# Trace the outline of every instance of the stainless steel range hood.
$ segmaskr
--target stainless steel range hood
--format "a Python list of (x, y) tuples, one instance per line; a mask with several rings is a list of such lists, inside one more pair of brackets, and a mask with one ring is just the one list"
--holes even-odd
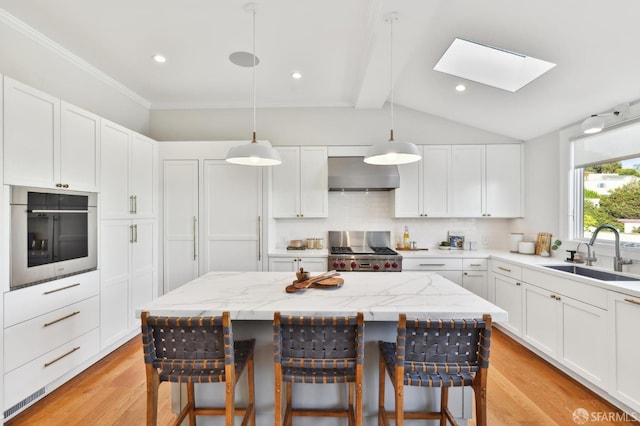
[(393, 165), (371, 165), (363, 162), (363, 157), (328, 157), (328, 185), (330, 191), (386, 191), (398, 188), (400, 184), (400, 179), (397, 166)]

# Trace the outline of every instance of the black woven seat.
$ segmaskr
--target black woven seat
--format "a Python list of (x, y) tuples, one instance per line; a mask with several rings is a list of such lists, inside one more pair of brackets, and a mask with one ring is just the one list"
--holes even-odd
[[(489, 362), (491, 330), (491, 317), (485, 314), (482, 319), (456, 320), (415, 320), (407, 321), (406, 315), (401, 314), (398, 323), (397, 343), (379, 341), (380, 361), (379, 424), (389, 425), (389, 417), (394, 418), (397, 426), (403, 425), (404, 419), (440, 419), (442, 425), (446, 424), (446, 420), (456, 425), (455, 419), (448, 409), (448, 389), (452, 387), (473, 386), (476, 400), (476, 425), (486, 425), (486, 381)], [(404, 386), (432, 387), (441, 388), (441, 405), (439, 412), (419, 412), (405, 413), (403, 407)], [(395, 391), (396, 408), (394, 412), (386, 411), (384, 402), (385, 372), (387, 372)]]
[[(234, 341), (229, 313), (225, 311), (222, 316), (212, 317), (172, 317), (150, 316), (145, 312), (141, 314), (143, 347), (147, 376), (147, 425), (157, 424), (157, 388), (162, 381), (187, 384), (187, 403), (178, 416), (175, 424), (179, 425), (188, 413), (191, 426), (195, 424), (195, 415), (225, 415), (227, 425), (234, 425), (234, 415), (243, 415), (242, 425), (250, 424), (255, 426), (253, 356), (255, 340)], [(226, 381), (226, 407), (195, 407), (194, 383), (214, 383)], [(246, 367), (247, 371), (249, 402), (246, 408), (235, 408), (235, 384)]]
[[(293, 416), (318, 416), (347, 417), (350, 425), (362, 425), (362, 374), (364, 354), (364, 327), (363, 314), (359, 312), (356, 316), (334, 317), (316, 317), (282, 316), (277, 311), (274, 316), (274, 354), (275, 376), (275, 425), (291, 425)], [(349, 400), (347, 409), (314, 409), (294, 408), (292, 402), (292, 383), (322, 384), (327, 383), (349, 383)], [(282, 382), (285, 382), (286, 408), (282, 422)]]

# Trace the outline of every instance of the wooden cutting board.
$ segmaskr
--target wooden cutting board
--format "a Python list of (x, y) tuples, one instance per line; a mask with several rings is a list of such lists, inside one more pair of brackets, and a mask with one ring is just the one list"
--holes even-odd
[(291, 293), (308, 288), (321, 281), (325, 281), (332, 278), (339, 276), (340, 274), (334, 270), (321, 274), (310, 278), (306, 280), (300, 281), (293, 281), (293, 283), (285, 288), (286, 292)]
[(312, 287), (317, 288), (327, 288), (325, 289), (336, 288), (341, 287), (344, 283), (344, 279), (339, 277), (331, 277), (333, 278), (328, 278), (321, 281), (315, 282), (312, 286)]

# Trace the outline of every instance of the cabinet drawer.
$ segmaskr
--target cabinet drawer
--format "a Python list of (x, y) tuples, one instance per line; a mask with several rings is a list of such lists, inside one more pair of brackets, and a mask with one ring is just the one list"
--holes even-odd
[(75, 339), (4, 375), (4, 408), (8, 409), (25, 398), (69, 372), (99, 352), (99, 329), (95, 329)]
[(607, 290), (602, 288), (580, 282), (569, 279), (559, 277), (532, 269), (524, 268), (522, 274), (523, 281), (545, 289), (550, 292), (563, 295), (593, 306), (603, 309), (607, 309)]
[(403, 260), (403, 270), (412, 271), (427, 271), (450, 270), (455, 270), (459, 271), (462, 270), (462, 259), (425, 258), (405, 258)]
[(98, 271), (93, 271), (85, 274), (81, 274), (12, 291), (4, 294), (4, 328), (9, 327), (18, 323), (91, 297), (99, 294), (99, 278)]
[(463, 270), (465, 271), (482, 270), (486, 271), (488, 268), (488, 260), (485, 258), (470, 258), (468, 259), (463, 259)]
[(4, 371), (8, 372), (40, 356), (73, 339), (78, 337), (99, 326), (99, 297), (95, 296), (89, 299), (59, 309), (15, 325), (4, 330)]
[(491, 268), (492, 272), (496, 273), (513, 278), (513, 279), (520, 280), (522, 276), (522, 268), (513, 264), (505, 262), (498, 260), (491, 260)]

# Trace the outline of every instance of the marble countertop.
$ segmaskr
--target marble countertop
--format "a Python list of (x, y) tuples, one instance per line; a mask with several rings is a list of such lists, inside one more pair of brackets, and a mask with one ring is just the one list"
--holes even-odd
[(193, 316), (219, 315), (223, 311), (229, 311), (234, 320), (272, 320), (274, 311), (296, 315), (343, 315), (362, 311), (366, 321), (397, 321), (399, 313), (404, 312), (409, 316), (433, 318), (464, 318), (479, 317), (484, 313), (491, 314), (494, 321), (506, 321), (509, 315), (500, 308), (433, 272), (378, 273), (374, 272), (341, 272), (344, 283), (342, 287), (331, 289), (310, 288), (296, 293), (286, 293), (284, 288), (296, 278), (291, 272), (210, 272), (156, 299), (137, 310), (138, 316), (143, 309), (154, 315)]

